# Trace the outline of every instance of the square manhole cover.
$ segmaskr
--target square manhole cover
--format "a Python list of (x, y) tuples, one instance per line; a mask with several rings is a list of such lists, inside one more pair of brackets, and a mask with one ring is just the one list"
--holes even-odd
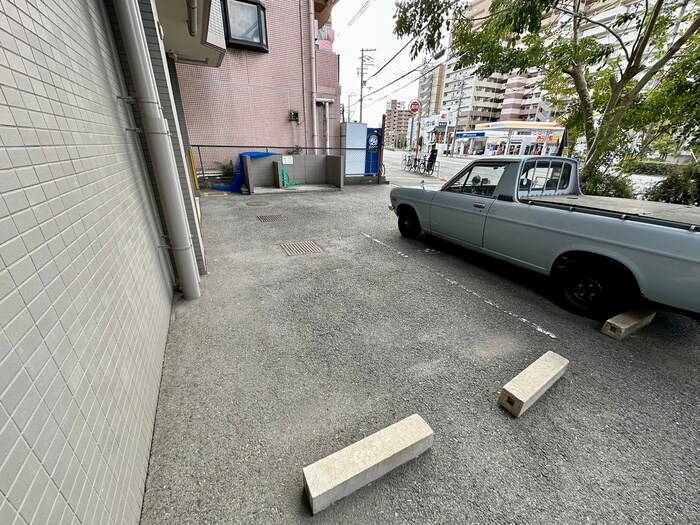
[(260, 222), (277, 222), (286, 221), (286, 217), (282, 215), (261, 215), (257, 217)]
[(301, 242), (284, 243), (280, 245), (289, 257), (290, 256), (309, 254), (318, 253), (323, 253), (322, 248), (313, 241), (299, 241)]

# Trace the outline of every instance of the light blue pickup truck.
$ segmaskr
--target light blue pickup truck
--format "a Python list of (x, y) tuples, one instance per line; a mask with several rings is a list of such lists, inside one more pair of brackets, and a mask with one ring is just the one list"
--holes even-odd
[(579, 189), (578, 166), (574, 160), (561, 157), (506, 157), (477, 160), (468, 165), (437, 191), (420, 188), (393, 188), (390, 194), (391, 208), (398, 217), (399, 230), (405, 237), (416, 238), (421, 231), (552, 277), (557, 295), (565, 307), (579, 314), (594, 317), (604, 317), (645, 302), (663, 308), (680, 311), (696, 318), (700, 317), (700, 208), (696, 207), (635, 200), (583, 195)]

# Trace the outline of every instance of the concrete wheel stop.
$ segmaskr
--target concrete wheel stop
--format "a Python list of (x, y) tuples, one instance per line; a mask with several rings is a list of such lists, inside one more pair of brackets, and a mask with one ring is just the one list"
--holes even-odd
[(517, 418), (532, 406), (564, 373), (568, 367), (569, 361), (555, 352), (548, 351), (510, 381), (502, 389), (498, 401), (500, 405)]
[(622, 339), (634, 333), (650, 324), (656, 315), (654, 310), (632, 310), (618, 315), (607, 320), (601, 329), (601, 333), (618, 340)]
[(310, 465), (303, 468), (304, 490), (313, 514), (317, 513), (362, 487), (378, 479), (399, 466), (417, 457), (432, 447), (434, 436), (433, 430), (419, 415), (414, 414), (350, 445)]

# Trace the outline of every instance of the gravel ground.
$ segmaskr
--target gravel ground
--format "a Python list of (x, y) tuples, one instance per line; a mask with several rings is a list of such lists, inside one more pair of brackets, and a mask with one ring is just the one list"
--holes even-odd
[[(367, 524), (560, 523), (700, 523), (700, 374), (700, 327), (694, 320), (661, 312), (650, 326), (626, 340), (617, 342), (599, 333), (600, 324), (568, 314), (550, 301), (543, 278), (428, 238), (411, 241), (401, 238), (387, 206), (390, 186), (362, 186), (329, 193), (203, 197), (204, 233), (210, 274), (202, 280), (202, 297), (195, 302), (176, 301), (168, 340), (142, 517), (142, 524), (277, 523)], [(432, 450), (313, 517), (302, 495), (302, 467), (415, 412), (433, 427), (436, 437)], [(548, 349), (560, 353), (571, 361), (567, 374), (520, 419), (514, 419), (496, 404), (499, 388)], [(288, 257), (279, 244), (315, 240), (324, 253)], [(284, 214), (285, 222), (261, 223), (256, 215)]]

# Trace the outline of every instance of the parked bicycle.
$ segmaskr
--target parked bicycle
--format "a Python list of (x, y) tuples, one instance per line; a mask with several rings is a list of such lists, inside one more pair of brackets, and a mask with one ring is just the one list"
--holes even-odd
[(403, 156), (401, 163), (401, 169), (411, 171), (412, 169), (416, 169), (416, 156), (412, 154), (407, 154)]
[(401, 170), (416, 171), (420, 173), (432, 173), (433, 171), (432, 166), (429, 170), (428, 166), (429, 164), (427, 155), (423, 155), (423, 158), (416, 155), (409, 154), (404, 156), (401, 160)]
[(401, 161), (401, 168), (406, 171), (415, 171), (424, 174), (432, 175), (435, 167), (435, 162), (431, 163), (429, 157), (425, 153), (422, 157), (412, 154), (405, 154)]

